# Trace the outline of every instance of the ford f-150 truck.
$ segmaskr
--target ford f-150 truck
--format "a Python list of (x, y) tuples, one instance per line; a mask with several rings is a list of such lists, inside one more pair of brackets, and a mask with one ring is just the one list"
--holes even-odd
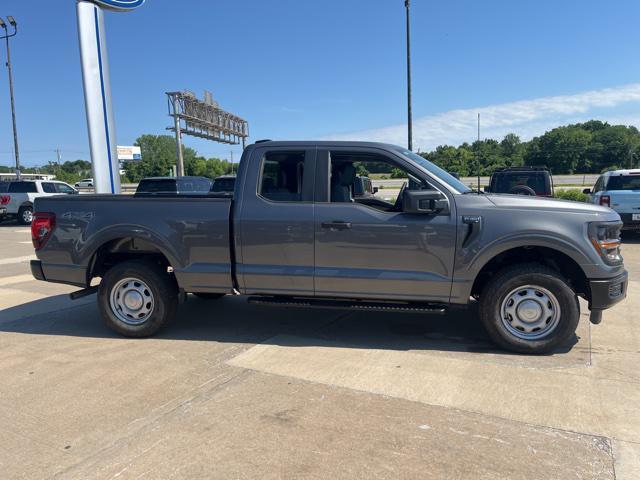
[[(31, 262), (32, 274), (38, 279), (83, 287), (71, 297), (78, 297), (96, 291), (100, 313), (108, 325), (125, 336), (142, 337), (155, 333), (175, 316), (179, 302), (187, 292), (213, 299), (227, 294), (248, 296), (250, 302), (273, 305), (441, 314), (451, 307), (478, 303), (479, 319), (498, 345), (516, 352), (542, 353), (553, 349), (573, 336), (579, 319), (579, 296), (587, 300), (593, 323), (600, 323), (602, 311), (626, 297), (627, 277), (620, 251), (620, 216), (604, 206), (515, 195), (491, 195), (473, 191), (457, 179), (420, 156), (398, 146), (361, 142), (286, 142), (262, 141), (245, 148), (232, 197), (212, 193), (142, 197), (122, 195), (91, 195), (37, 198), (31, 232), (38, 259)], [(352, 193), (357, 170), (372, 164), (402, 170), (408, 179), (390, 200), (362, 203)]]

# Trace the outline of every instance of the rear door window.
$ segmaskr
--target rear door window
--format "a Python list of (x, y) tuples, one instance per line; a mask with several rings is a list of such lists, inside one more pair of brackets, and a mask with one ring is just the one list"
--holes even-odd
[(70, 186), (66, 184), (62, 183), (56, 183), (55, 186), (57, 193), (66, 194), (74, 194), (76, 191)]
[(8, 189), (8, 193), (37, 193), (37, 188), (35, 182), (23, 182), (17, 181), (19, 182), (11, 182)]
[(50, 182), (43, 182), (42, 184), (42, 188), (44, 193), (57, 193), (56, 191), (55, 184), (54, 184)]

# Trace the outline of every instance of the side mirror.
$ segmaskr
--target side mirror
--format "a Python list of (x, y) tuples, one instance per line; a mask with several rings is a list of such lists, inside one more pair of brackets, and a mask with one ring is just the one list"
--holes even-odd
[(591, 190), (590, 188), (586, 188), (584, 189), (583, 189), (582, 193), (590, 195), (588, 194), (591, 194)]
[(374, 194), (378, 193), (379, 190), (378, 187), (373, 187), (373, 192)]
[(403, 198), (403, 212), (408, 213), (419, 214), (449, 213), (449, 201), (442, 193), (436, 190), (407, 190), (404, 191)]

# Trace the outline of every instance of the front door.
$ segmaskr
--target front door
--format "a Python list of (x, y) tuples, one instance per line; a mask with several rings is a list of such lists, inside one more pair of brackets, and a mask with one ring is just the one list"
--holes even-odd
[[(425, 173), (400, 158), (378, 149), (354, 149), (340, 148), (335, 150), (328, 149), (318, 151), (315, 215), (315, 292), (317, 296), (418, 301), (447, 302), (450, 295), (456, 236), (455, 205), (449, 193), (450, 212), (445, 214), (409, 214), (403, 212), (398, 198), (402, 188), (419, 189), (434, 189)], [(379, 188), (375, 196), (354, 197), (353, 184), (356, 176), (365, 177), (370, 176), (378, 180)]]

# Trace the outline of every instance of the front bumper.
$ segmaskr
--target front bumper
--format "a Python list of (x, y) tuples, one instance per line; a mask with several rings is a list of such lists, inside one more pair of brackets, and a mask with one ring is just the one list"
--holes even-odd
[(632, 230), (636, 231), (640, 230), (640, 220), (632, 220), (633, 217), (631, 213), (619, 213), (620, 217), (623, 222), (622, 230), (625, 231)]
[(624, 299), (627, 294), (628, 278), (628, 274), (625, 270), (622, 274), (610, 279), (600, 280), (590, 280), (589, 282), (591, 295), (589, 305), (590, 310), (603, 310), (609, 308)]

